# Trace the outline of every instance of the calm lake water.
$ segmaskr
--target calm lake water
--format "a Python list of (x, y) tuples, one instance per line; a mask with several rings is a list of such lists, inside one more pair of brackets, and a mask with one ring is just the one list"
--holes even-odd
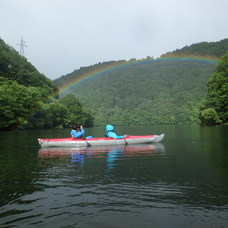
[[(123, 128), (117, 127), (116, 131), (120, 134), (128, 134), (141, 135), (165, 133), (165, 139), (159, 144), (140, 145), (121, 147), (108, 147), (76, 149), (57, 149), (41, 150), (38, 145), (37, 138), (69, 137), (69, 130), (56, 130), (0, 132), (0, 227), (83, 227), (122, 227), (126, 228), (151, 227), (173, 227), (177, 228), (196, 227), (228, 227), (228, 126), (207, 127), (191, 126), (153, 126), (151, 127), (127, 127)], [(100, 128), (86, 129), (87, 135), (103, 136), (104, 130)]]

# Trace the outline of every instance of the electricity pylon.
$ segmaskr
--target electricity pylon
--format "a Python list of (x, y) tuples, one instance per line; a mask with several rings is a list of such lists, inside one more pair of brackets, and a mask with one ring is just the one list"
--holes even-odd
[(27, 47), (27, 44), (26, 46), (24, 39), (23, 41), (23, 37), (21, 37), (21, 42), (18, 44), (16, 45), (20, 45), (20, 55), (23, 56), (24, 56), (24, 47)]

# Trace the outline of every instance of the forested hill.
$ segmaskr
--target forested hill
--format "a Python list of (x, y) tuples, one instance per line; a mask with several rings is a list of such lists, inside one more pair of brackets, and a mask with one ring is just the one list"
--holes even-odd
[[(42, 102), (46, 100), (49, 95), (58, 92), (57, 87), (53, 84), (51, 80), (44, 76), (43, 74), (39, 73), (37, 69), (22, 56), (20, 56), (16, 50), (12, 47), (8, 45), (0, 38), (0, 129), (13, 129), (20, 125), (28, 122), (26, 119), (32, 110), (39, 106)], [(29, 126), (33, 125), (30, 121)], [(37, 121), (42, 121), (41, 118)]]
[(191, 46), (186, 46), (181, 49), (178, 49), (174, 51), (170, 52), (167, 53), (161, 56), (162, 58), (165, 57), (178, 56), (187, 55), (206, 56), (211, 56), (220, 57), (225, 54), (226, 51), (228, 46), (228, 39), (224, 39), (218, 42), (203, 42), (195, 44), (189, 45)]
[(53, 83), (52, 81), (38, 71), (32, 64), (27, 61), (27, 59), (19, 55), (17, 51), (0, 39), (0, 130), (6, 130), (18, 128), (22, 129), (39, 128), (57, 128), (70, 127), (78, 121), (85, 126), (91, 126), (93, 123), (93, 118), (90, 112), (82, 106), (78, 99), (74, 96), (70, 95), (61, 99), (54, 99), (52, 95), (57, 95), (58, 89)]
[[(108, 68), (119, 64), (121, 67), (115, 67), (110, 71), (105, 71), (98, 76), (85, 81), (67, 92), (74, 93), (84, 105), (92, 110), (95, 116), (95, 125), (100, 126), (109, 123), (117, 125), (142, 125), (165, 124), (180, 124), (199, 123), (198, 114), (199, 114), (198, 103), (205, 97), (207, 81), (214, 69), (216, 62), (208, 61), (208, 55), (213, 56), (221, 56), (218, 53), (224, 54), (228, 47), (227, 39), (218, 42), (208, 43), (205, 48), (205, 43), (201, 43), (183, 48), (182, 53), (192, 56), (195, 54), (202, 59), (170, 58), (165, 55), (160, 59), (155, 60), (148, 58), (140, 60), (121, 61), (115, 62), (115, 61), (96, 64), (92, 66), (84, 67), (54, 81), (55, 84), (59, 87), (86, 74), (91, 75), (103, 68)], [(213, 52), (207, 53), (208, 44)], [(202, 49), (196, 53), (190, 50)], [(181, 54), (181, 49), (177, 51)]]
[(22, 56), (20, 56), (16, 50), (10, 46), (5, 43), (1, 38), (0, 40), (0, 76), (2, 76), (10, 80), (16, 81), (17, 83), (21, 85), (28, 86), (40, 87), (45, 88), (49, 90), (49, 92), (57, 92), (57, 88), (50, 79), (49, 79), (38, 71), (31, 63), (27, 61), (27, 59)]

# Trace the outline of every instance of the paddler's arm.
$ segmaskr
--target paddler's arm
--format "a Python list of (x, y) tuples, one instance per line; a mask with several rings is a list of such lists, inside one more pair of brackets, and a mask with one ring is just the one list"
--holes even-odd
[(126, 137), (126, 135), (122, 136), (118, 136), (115, 132), (108, 132), (108, 137), (116, 139), (121, 139)]

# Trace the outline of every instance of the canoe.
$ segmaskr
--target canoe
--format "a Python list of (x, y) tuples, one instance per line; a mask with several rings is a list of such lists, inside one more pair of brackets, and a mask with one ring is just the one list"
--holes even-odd
[(39, 144), (41, 148), (48, 147), (82, 147), (99, 146), (120, 145), (138, 144), (149, 143), (156, 143), (162, 141), (164, 137), (164, 133), (159, 135), (155, 135), (135, 136), (125, 136), (127, 137), (121, 139), (105, 138), (100, 138), (80, 139), (67, 138), (47, 139), (38, 139)]

